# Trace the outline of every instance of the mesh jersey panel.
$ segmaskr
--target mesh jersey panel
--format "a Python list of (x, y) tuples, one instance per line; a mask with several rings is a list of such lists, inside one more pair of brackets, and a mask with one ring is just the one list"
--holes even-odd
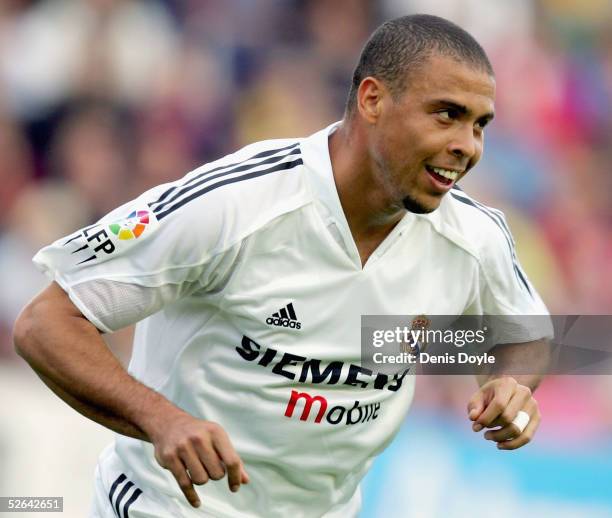
[(103, 279), (98, 279), (81, 283), (73, 287), (74, 293), (98, 319), (100, 323), (109, 329), (115, 330), (120, 329), (136, 322), (158, 311), (166, 301), (178, 298), (180, 290), (185, 291), (183, 286), (175, 284), (169, 284), (154, 288)]

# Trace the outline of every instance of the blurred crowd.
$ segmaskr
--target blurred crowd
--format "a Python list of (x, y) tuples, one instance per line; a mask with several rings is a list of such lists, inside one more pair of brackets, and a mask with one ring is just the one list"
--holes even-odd
[[(47, 402), (13, 351), (10, 335), (13, 322), (23, 304), (48, 282), (34, 268), (30, 259), (39, 248), (91, 222), (149, 187), (179, 178), (192, 168), (261, 138), (305, 136), (341, 118), (351, 73), (363, 44), (373, 29), (385, 19), (421, 11), (450, 18), (476, 36), (490, 56), (497, 75), (496, 121), (487, 129), (485, 158), (461, 185), (484, 203), (504, 209), (513, 230), (522, 264), (554, 314), (612, 314), (612, 169), (612, 89), (612, 2), (602, 0), (0, 0), (0, 378), (10, 418), (3, 422), (0, 450), (15, 453), (0, 481), (26, 492), (34, 474), (39, 477), (38, 494), (53, 493), (49, 484), (63, 473), (70, 486), (89, 487), (89, 471), (106, 435), (95, 441), (95, 425)], [(611, 381), (605, 375), (549, 379), (536, 394), (545, 417), (535, 448), (558, 447), (565, 453), (588, 444), (609, 444), (612, 431)], [(455, 418), (456, 430), (466, 429), (465, 404), (475, 386), (473, 379), (436, 376), (418, 380), (416, 404)], [(47, 465), (51, 449), (74, 464), (47, 471), (23, 469), (23, 455), (33, 454), (33, 465)], [(130, 353), (130, 329), (108, 338), (112, 347), (125, 363)], [(82, 447), (61, 451), (65, 428), (82, 440)], [(57, 440), (40, 441), (41, 412), (48, 430), (56, 420)], [(542, 462), (536, 468), (544, 474), (548, 468)]]
[(496, 71), (498, 89), (496, 121), (487, 132), (485, 159), (462, 185), (474, 196), (505, 211), (513, 229), (522, 262), (553, 313), (612, 314), (612, 173), (607, 163), (612, 161), (612, 3), (602, 0), (262, 0), (2, 0), (0, 8), (0, 358), (13, 359), (10, 337), (11, 325), (23, 304), (47, 282), (32, 267), (30, 257), (42, 246), (92, 221), (155, 184), (177, 179), (192, 168), (259, 139), (305, 135), (341, 118), (352, 69), (370, 32), (384, 19), (424, 11), (448, 17), (473, 33), (489, 53)]

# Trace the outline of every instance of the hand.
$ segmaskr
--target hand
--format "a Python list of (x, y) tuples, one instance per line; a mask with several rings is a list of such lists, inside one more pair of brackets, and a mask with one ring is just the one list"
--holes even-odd
[[(470, 399), (468, 406), (469, 419), (473, 421), (472, 430), (478, 432), (484, 428), (499, 427), (484, 434), (485, 439), (497, 442), (498, 449), (507, 450), (513, 450), (523, 446), (531, 441), (539, 425), (541, 418), (537, 402), (533, 397), (530, 388), (520, 384), (513, 377), (501, 377), (486, 382)], [(530, 417), (530, 421), (522, 432), (513, 422), (520, 410), (527, 413)]]
[(189, 503), (194, 507), (199, 507), (201, 503), (193, 485), (204, 485), (209, 479), (221, 480), (227, 472), (229, 488), (233, 492), (238, 491), (241, 483), (247, 484), (249, 479), (243, 464), (222, 427), (215, 423), (198, 419), (180, 410), (169, 419), (165, 419), (162, 425), (150, 439), (155, 448), (155, 458), (160, 465), (172, 473)]

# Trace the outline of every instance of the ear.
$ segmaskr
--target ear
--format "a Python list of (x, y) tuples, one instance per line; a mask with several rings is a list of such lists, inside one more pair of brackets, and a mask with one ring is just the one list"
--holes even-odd
[(360, 115), (368, 122), (372, 124), (376, 123), (381, 114), (383, 99), (388, 93), (384, 84), (379, 80), (373, 77), (369, 76), (361, 80), (357, 93), (357, 105)]

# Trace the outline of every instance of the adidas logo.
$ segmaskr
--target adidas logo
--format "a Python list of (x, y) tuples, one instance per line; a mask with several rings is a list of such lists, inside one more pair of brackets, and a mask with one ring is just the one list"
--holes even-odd
[(267, 324), (282, 327), (287, 327), (297, 329), (301, 329), (301, 324), (298, 320), (292, 303), (289, 303), (288, 305), (282, 308), (277, 312), (272, 314), (272, 316), (267, 318), (266, 321)]

